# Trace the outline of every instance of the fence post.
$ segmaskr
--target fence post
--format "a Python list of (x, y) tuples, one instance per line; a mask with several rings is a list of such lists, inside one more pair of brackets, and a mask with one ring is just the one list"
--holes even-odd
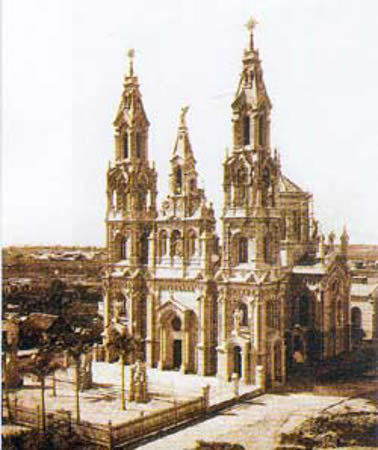
[(68, 430), (71, 435), (72, 429), (72, 415), (71, 411), (67, 411), (67, 416), (68, 426)]
[(40, 430), (41, 426), (40, 411), (40, 405), (37, 405), (37, 429)]
[(208, 384), (204, 386), (202, 386), (202, 396), (204, 400), (205, 413), (205, 415), (209, 406), (209, 395), (210, 387)]
[(113, 439), (112, 426), (112, 422), (110, 419), (108, 422), (108, 449), (111, 450), (113, 449)]

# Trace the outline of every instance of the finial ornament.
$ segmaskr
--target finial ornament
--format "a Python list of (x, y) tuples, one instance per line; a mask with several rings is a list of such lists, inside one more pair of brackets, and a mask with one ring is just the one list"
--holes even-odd
[(189, 106), (184, 106), (181, 108), (180, 117), (180, 126), (186, 126), (185, 120), (187, 112), (188, 112), (189, 108)]
[(129, 76), (133, 76), (134, 71), (133, 68), (133, 60), (135, 56), (135, 50), (133, 49), (129, 49), (127, 52), (127, 56), (129, 60)]
[(253, 31), (255, 27), (258, 23), (253, 17), (251, 17), (246, 24), (246, 27), (248, 31), (249, 37), (249, 50), (254, 50), (254, 46)]
[(253, 31), (253, 30), (258, 23), (258, 21), (252, 17), (247, 21), (246, 26), (246, 27), (249, 31)]

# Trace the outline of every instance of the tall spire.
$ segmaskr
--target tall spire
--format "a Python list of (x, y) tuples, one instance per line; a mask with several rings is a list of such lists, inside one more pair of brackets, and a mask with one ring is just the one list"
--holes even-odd
[(135, 52), (133, 48), (127, 51), (128, 62), (128, 66), (123, 83), (123, 90), (119, 107), (114, 121), (116, 144), (116, 161), (125, 161), (129, 163), (136, 163), (138, 164), (142, 162), (147, 164), (148, 160), (148, 148), (147, 144), (149, 123), (144, 108), (141, 94), (139, 88), (138, 79), (134, 72), (134, 60)]

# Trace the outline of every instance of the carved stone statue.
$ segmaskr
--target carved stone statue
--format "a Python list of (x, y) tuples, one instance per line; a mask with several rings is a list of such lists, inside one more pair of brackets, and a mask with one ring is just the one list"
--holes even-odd
[(138, 360), (135, 364), (130, 367), (129, 389), (128, 396), (128, 401), (134, 401), (138, 403), (146, 403), (148, 400), (147, 379), (147, 375), (146, 366), (144, 362)]
[(239, 309), (235, 309), (233, 317), (234, 317), (234, 330), (236, 335), (239, 335), (240, 333), (240, 328), (243, 316), (243, 312)]
[(180, 126), (184, 126), (186, 125), (185, 121), (186, 115), (189, 109), (189, 106), (184, 106), (181, 108), (180, 117)]

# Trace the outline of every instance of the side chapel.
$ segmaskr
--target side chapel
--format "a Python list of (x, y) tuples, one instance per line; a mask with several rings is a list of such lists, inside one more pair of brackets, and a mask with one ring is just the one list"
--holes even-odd
[(244, 383), (265, 387), (284, 382), (287, 369), (299, 354), (302, 361), (328, 359), (350, 349), (350, 325), (349, 308), (350, 276), (347, 265), (348, 234), (344, 229), (338, 253), (333, 232), (326, 243), (312, 212), (312, 195), (304, 191), (283, 174), (278, 151), (272, 150), (270, 134), (272, 105), (265, 85), (259, 52), (254, 43), (255, 20), (248, 23), (248, 42), (243, 54), (241, 75), (231, 109), (233, 139), (232, 148), (223, 161), (223, 208), (220, 220), (221, 238), (217, 236), (214, 209), (199, 185), (197, 167), (186, 121), (187, 106), (181, 111), (176, 139), (170, 159), (169, 192), (158, 209), (157, 204), (157, 172), (149, 157), (148, 140), (149, 125), (133, 64), (133, 51), (129, 51), (130, 65), (124, 81), (120, 105), (115, 120), (115, 155), (107, 170), (107, 197), (106, 230), (108, 262), (104, 285), (104, 342), (108, 360), (112, 360), (112, 338), (115, 330), (124, 330), (142, 340), (144, 357), (148, 367), (207, 375), (216, 375), (227, 380), (236, 372)]

